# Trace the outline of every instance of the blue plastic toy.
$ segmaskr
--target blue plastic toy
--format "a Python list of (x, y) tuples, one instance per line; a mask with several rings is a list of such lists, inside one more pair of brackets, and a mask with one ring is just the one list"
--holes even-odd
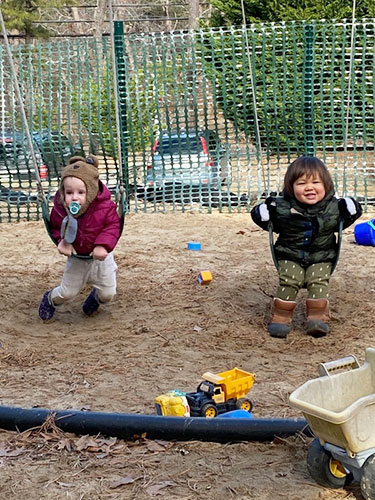
[(354, 229), (354, 233), (355, 239), (358, 244), (370, 246), (375, 246), (375, 219), (355, 225)]
[(187, 245), (188, 250), (198, 251), (201, 250), (201, 244), (200, 242), (190, 241)]
[(249, 412), (245, 410), (239, 409), (231, 411), (221, 414), (216, 418), (250, 418), (250, 419), (254, 418), (252, 414)]

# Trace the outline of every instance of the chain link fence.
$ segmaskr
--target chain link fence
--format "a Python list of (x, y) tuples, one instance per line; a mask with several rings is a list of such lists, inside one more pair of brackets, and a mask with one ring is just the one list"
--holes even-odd
[[(114, 89), (112, 43), (108, 37), (53, 40), (26, 45), (12, 45), (12, 53), (29, 126), (32, 133), (39, 172), (45, 192), (51, 201), (58, 184), (61, 169), (71, 155), (94, 153), (100, 158), (100, 177), (115, 194), (120, 179), (124, 181), (128, 211), (248, 211), (255, 201), (273, 191), (280, 191), (285, 170), (290, 161), (302, 154), (315, 154), (325, 162), (332, 173), (338, 195), (351, 195), (362, 201), (366, 209), (375, 203), (374, 129), (375, 125), (375, 81), (373, 71), (375, 60), (375, 24), (372, 20), (357, 20), (353, 30), (351, 21), (292, 22), (249, 25), (246, 29), (218, 29), (136, 35), (123, 35), (120, 22), (115, 22), (116, 89)], [(40, 218), (41, 211), (37, 198), (35, 175), (5, 50), (0, 47), (0, 221), (11, 221)], [(116, 129), (115, 94), (118, 100), (120, 130)]]

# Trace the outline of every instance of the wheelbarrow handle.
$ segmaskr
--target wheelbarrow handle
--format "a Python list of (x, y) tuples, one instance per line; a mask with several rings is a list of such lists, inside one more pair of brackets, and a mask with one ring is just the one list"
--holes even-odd
[(328, 376), (335, 372), (343, 370), (350, 368), (355, 369), (360, 367), (359, 363), (355, 355), (351, 355), (332, 361), (324, 363), (319, 363), (318, 370), (319, 376)]

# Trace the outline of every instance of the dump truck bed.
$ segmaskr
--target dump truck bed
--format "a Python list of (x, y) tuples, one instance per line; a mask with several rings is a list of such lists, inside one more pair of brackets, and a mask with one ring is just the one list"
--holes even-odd
[(289, 401), (292, 406), (302, 411), (310, 427), (316, 436), (321, 440), (343, 448), (352, 453), (357, 453), (375, 447), (375, 349), (367, 348), (365, 356), (365, 364), (353, 370), (317, 378), (307, 382), (293, 392), (290, 396)]
[(202, 378), (212, 383), (223, 386), (227, 399), (235, 398), (237, 399), (246, 395), (254, 384), (255, 378), (255, 374), (236, 368), (216, 374), (209, 372), (204, 373)]

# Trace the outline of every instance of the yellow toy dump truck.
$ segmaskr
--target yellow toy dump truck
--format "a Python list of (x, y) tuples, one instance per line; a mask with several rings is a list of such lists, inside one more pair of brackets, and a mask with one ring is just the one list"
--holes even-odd
[(252, 387), (255, 380), (255, 374), (247, 372), (236, 367), (232, 369), (216, 374), (207, 372), (202, 375), (203, 380), (199, 385), (196, 392), (187, 393), (186, 396), (190, 409), (190, 416), (202, 416), (210, 418), (216, 417), (219, 414), (238, 409), (242, 409), (250, 412), (253, 406), (251, 401), (245, 397)]
[(199, 385), (196, 392), (187, 393), (178, 391), (170, 391), (166, 394), (159, 396), (155, 399), (156, 410), (159, 415), (179, 416), (200, 416), (211, 418), (223, 413), (237, 409), (241, 409), (251, 412), (252, 407), (252, 403), (249, 399), (245, 397), (253, 385), (255, 378), (255, 374), (236, 368), (216, 374), (209, 372), (203, 373), (203, 380)]
[(183, 392), (176, 390), (163, 394), (155, 399), (156, 411), (158, 415), (163, 415), (187, 417), (203, 417), (212, 418), (226, 412), (239, 409), (251, 412), (253, 405), (249, 398), (245, 397), (252, 387), (255, 380), (255, 374), (247, 372), (238, 368), (234, 368), (227, 371), (215, 374), (216, 373), (207, 372), (202, 375), (203, 380), (199, 385), (196, 392)]

